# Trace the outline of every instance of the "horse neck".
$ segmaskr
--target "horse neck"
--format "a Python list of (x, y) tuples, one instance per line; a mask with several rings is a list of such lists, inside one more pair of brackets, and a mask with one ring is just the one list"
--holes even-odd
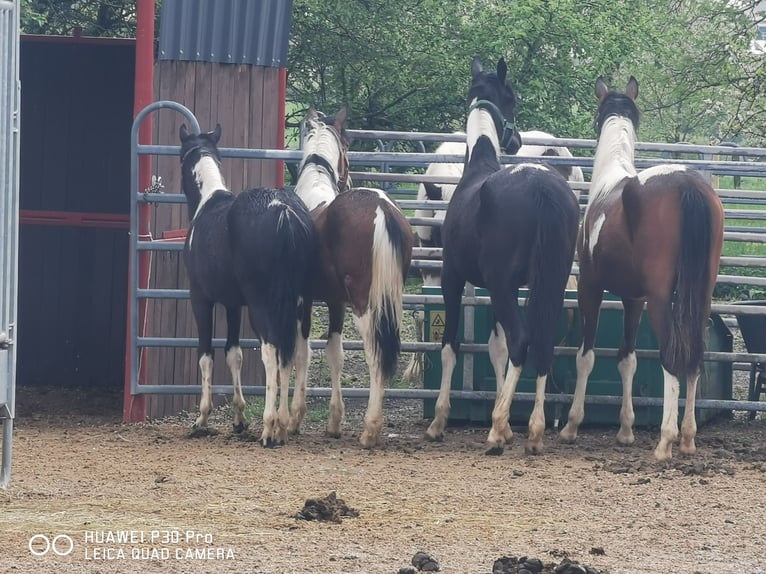
[(466, 160), (467, 165), (475, 145), (480, 136), (487, 136), (491, 141), (495, 149), (496, 155), (500, 155), (500, 144), (494, 120), (490, 112), (482, 108), (474, 108), (469, 114), (467, 120), (466, 141), (468, 152)]
[(302, 170), (294, 191), (306, 205), (309, 211), (315, 209), (319, 204), (332, 202), (338, 192), (337, 185), (333, 180), (332, 175), (325, 169), (315, 164), (308, 164)]
[(619, 186), (620, 182), (637, 174), (634, 165), (634, 157), (636, 137), (633, 125), (630, 119), (619, 116), (614, 116), (607, 119), (604, 124), (596, 148), (589, 197), (589, 205), (603, 198)]
[(190, 170), (191, 177), (184, 177), (184, 190), (190, 210), (196, 215), (208, 199), (212, 196), (215, 191), (227, 189), (218, 164), (215, 159), (209, 156), (202, 156)]

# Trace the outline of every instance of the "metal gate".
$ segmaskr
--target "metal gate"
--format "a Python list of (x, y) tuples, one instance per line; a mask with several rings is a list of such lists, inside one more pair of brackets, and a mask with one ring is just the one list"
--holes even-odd
[[(149, 105), (137, 116), (132, 130), (131, 159), (131, 280), (129, 296), (132, 310), (129, 317), (130, 357), (128, 368), (131, 395), (198, 394), (199, 384), (157, 384), (141, 379), (143, 348), (196, 348), (197, 338), (157, 337), (143, 331), (144, 320), (139, 315), (140, 301), (148, 299), (187, 299), (190, 293), (184, 289), (152, 289), (138, 283), (138, 264), (141, 254), (160, 251), (181, 251), (184, 244), (138, 239), (138, 205), (157, 203), (186, 203), (183, 194), (162, 194), (142, 192), (138, 189), (137, 165), (139, 155), (178, 155), (179, 145), (138, 145), (139, 125), (150, 112), (163, 108), (171, 108), (185, 116), (195, 132), (199, 131), (198, 122), (187, 108), (175, 102), (161, 101)], [(727, 146), (695, 146), (684, 144), (665, 144), (639, 143), (637, 149), (653, 153), (694, 154), (700, 159), (673, 159), (674, 163), (682, 163), (709, 174), (760, 177), (766, 176), (765, 150), (760, 148), (739, 148), (736, 154), (741, 159), (747, 157), (758, 161), (715, 160), (716, 155), (735, 155)], [(384, 166), (424, 166), (431, 162), (462, 162), (462, 156), (430, 153), (384, 152), (352, 152), (348, 154), (353, 166), (376, 166), (378, 172), (352, 172), (352, 176), (362, 180), (381, 182), (416, 182), (424, 180), (422, 175), (384, 172)], [(349, 130), (354, 138), (379, 140), (396, 139), (403, 141), (435, 141), (456, 140), (461, 137), (454, 134)], [(219, 148), (222, 158), (300, 160), (303, 154), (298, 150)], [(766, 402), (753, 400), (697, 399), (696, 406), (701, 409), (731, 409), (755, 412), (766, 411)], [(753, 364), (766, 362), (766, 353), (740, 352), (705, 352), (705, 360)], [(469, 376), (464, 372), (463, 389), (450, 392), (451, 399), (477, 399), (494, 400), (494, 392), (475, 390)], [(726, 240), (766, 243), (766, 229), (745, 230), (735, 227), (726, 229)], [(386, 397), (417, 399), (436, 398), (438, 389), (391, 389), (386, 391)], [(413, 268), (439, 268), (442, 262), (423, 259), (437, 255), (440, 259), (440, 251), (416, 248), (413, 253)], [(764, 199), (764, 193), (732, 190), (717, 190), (731, 204)], [(762, 314), (762, 308), (750, 308), (729, 304), (713, 304), (712, 313), (736, 315)], [(721, 264), (759, 267), (766, 266), (766, 257), (724, 257)], [(578, 165), (586, 169), (592, 168), (593, 158), (545, 157), (546, 162), (555, 165)], [(411, 295), (404, 295), (404, 305), (411, 307), (443, 302), (440, 295)], [(595, 141), (555, 138), (547, 142), (529, 141), (533, 144), (547, 143), (552, 145), (593, 149)], [(766, 286), (765, 278), (719, 275), (719, 282)], [(400, 206), (410, 209), (425, 208), (447, 208), (444, 202), (397, 200)], [(402, 341), (402, 352), (440, 350), (440, 343), (410, 343)], [(587, 395), (586, 404), (620, 405), (622, 397)], [(467, 294), (462, 298), (467, 310), (476, 305), (489, 305), (489, 298)], [(634, 397), (634, 406), (663, 406), (662, 397)], [(649, 157), (636, 159), (636, 166), (641, 169), (660, 163), (667, 163), (667, 159)], [(488, 345), (466, 342), (460, 346), (464, 353), (486, 352)], [(546, 394), (546, 402), (571, 403), (572, 394)], [(345, 388), (344, 397), (367, 397), (369, 392), (366, 388)], [(324, 387), (308, 387), (307, 395), (329, 397), (331, 389)], [(343, 350), (363, 350), (362, 341), (343, 340)], [(230, 394), (233, 388), (229, 385), (212, 385), (213, 394)], [(244, 394), (265, 394), (265, 387), (244, 385)], [(435, 225), (434, 218), (408, 218), (411, 224)], [(242, 348), (259, 348), (260, 342), (256, 339), (241, 339)], [(535, 393), (516, 393), (515, 401), (535, 401)], [(638, 350), (637, 356), (658, 359), (658, 350)], [(503, 155), (501, 161), (508, 164), (531, 159)], [(617, 349), (596, 349), (597, 356), (616, 356)], [(556, 353), (574, 355), (577, 349), (572, 347), (556, 347)], [(605, 301), (602, 309), (621, 309), (621, 302)], [(324, 349), (325, 341), (311, 340), (311, 349)], [(727, 217), (736, 218), (743, 215), (736, 210), (727, 210)], [(223, 347), (224, 339), (213, 338), (213, 348)], [(566, 301), (564, 307), (575, 307), (576, 301)]]
[(2, 465), (0, 469), (0, 487), (5, 488), (10, 480), (15, 393), (16, 349), (14, 343), (17, 336), (16, 327), (17, 297), (17, 261), (18, 231), (20, 88), (19, 77), (19, 19), (20, 5), (19, 0), (9, 1), (0, 0), (0, 314), (0, 419), (3, 423), (2, 446)]

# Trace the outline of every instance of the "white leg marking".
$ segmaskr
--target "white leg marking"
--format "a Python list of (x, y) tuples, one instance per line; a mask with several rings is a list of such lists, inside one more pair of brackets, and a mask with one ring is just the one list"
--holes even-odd
[(367, 410), (364, 421), (366, 426), (359, 440), (364, 448), (372, 448), (378, 444), (383, 421), (382, 407), (384, 392), (384, 383), (381, 370), (380, 355), (374, 342), (374, 330), (371, 311), (367, 311), (360, 317), (354, 314), (354, 322), (364, 342), (365, 354), (370, 374), (370, 391)]
[(594, 366), (595, 360), (595, 355), (592, 349), (583, 355), (583, 346), (581, 346), (578, 351), (576, 358), (577, 374), (576, 388), (574, 393), (573, 402), (570, 408), (567, 423), (560, 433), (559, 438), (566, 442), (572, 442), (576, 440), (578, 429), (584, 417), (584, 402), (588, 378)]
[(236, 432), (241, 432), (246, 428), (248, 424), (244, 414), (246, 403), (242, 392), (241, 373), (243, 362), (243, 354), (240, 346), (232, 346), (226, 354), (226, 362), (231, 372), (233, 388), (233, 399), (232, 403), (233, 407), (234, 415), (233, 425)]
[(672, 458), (672, 444), (678, 437), (678, 413), (679, 383), (678, 379), (663, 368), (663, 383), (664, 389), (663, 412), (660, 440), (653, 454), (658, 461), (665, 461)]
[(525, 447), (526, 454), (540, 454), (543, 450), (543, 437), (545, 429), (545, 414), (544, 410), (545, 390), (547, 379), (547, 373), (546, 375), (538, 376), (536, 380), (536, 391), (534, 407), (529, 420), (529, 432), (527, 444)]
[(289, 402), (289, 391), (291, 374), (294, 366), (291, 364), (285, 367), (279, 366), (279, 373), (280, 393), (275, 439), (278, 444), (287, 444), (288, 427), (290, 421)]
[(274, 433), (275, 433), (278, 366), (276, 346), (270, 344), (263, 344), (261, 351), (262, 361), (264, 365), (266, 381), (266, 390), (263, 417), (263, 423), (264, 427), (261, 439), (261, 444), (265, 447), (274, 446), (275, 442)]
[[(496, 378), (496, 392), (500, 393), (503, 385), (506, 373), (506, 368), (508, 364), (508, 354), (507, 343), (504, 330), (500, 323), (496, 323), (495, 328), (498, 334), (495, 334), (495, 330), (491, 330), (488, 342), (488, 353)], [(512, 440), (513, 434), (511, 429), (509, 420), (506, 420), (506, 425), (502, 432), (507, 444)]]
[(342, 346), (342, 333), (330, 333), (327, 343), (326, 350), (326, 354), (330, 370), (332, 393), (331, 391), (330, 410), (327, 428), (327, 434), (334, 438), (340, 438), (341, 432), (341, 426), (345, 412), (340, 381), (344, 362), (344, 356)]
[(622, 402), (620, 413), (620, 428), (617, 434), (617, 442), (624, 445), (630, 445), (634, 443), (634, 436), (632, 428), (635, 420), (632, 398), (633, 381), (637, 366), (637, 361), (635, 352), (631, 352), (618, 363), (618, 370), (621, 376), (623, 389)]
[(487, 454), (502, 454), (506, 442), (505, 430), (508, 425), (511, 404), (514, 393), (522, 371), (522, 366), (515, 366), (509, 362), (507, 373), (502, 387), (500, 391), (497, 395), (492, 415), (492, 427), (488, 435), (488, 447)]
[(201, 356), (198, 363), (201, 374), (201, 395), (199, 411), (199, 415), (194, 425), (194, 428), (203, 428), (207, 427), (208, 419), (209, 415), (212, 410), (212, 385), (213, 359), (211, 355), (206, 353)]
[(426, 432), (426, 438), (432, 440), (443, 440), (444, 436), (444, 432), (451, 407), (450, 402), (450, 397), (451, 381), (457, 358), (449, 343), (443, 347), (441, 351), (441, 358), (442, 374), (440, 386), (440, 391), (436, 402), (434, 419), (430, 425)]
[(682, 454), (693, 455), (696, 451), (695, 439), (697, 428), (695, 414), (696, 394), (699, 377), (699, 372), (695, 376), (687, 378), (685, 411), (681, 427), (681, 433), (680, 450)]
[(307, 409), (306, 402), (306, 391), (308, 375), (308, 371), (311, 352), (308, 339), (304, 339), (301, 333), (303, 323), (299, 321), (296, 337), (295, 366), (295, 387), (291, 407), (291, 415), (288, 427), (288, 432), (294, 434), (299, 433), (301, 425), (305, 417)]

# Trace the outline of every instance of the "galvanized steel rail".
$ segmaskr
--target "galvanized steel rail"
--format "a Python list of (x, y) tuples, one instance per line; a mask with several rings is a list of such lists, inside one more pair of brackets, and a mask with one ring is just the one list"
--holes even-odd
[[(162, 108), (172, 108), (183, 114), (198, 133), (199, 127), (190, 110), (174, 102), (156, 102), (140, 113), (133, 127), (131, 141), (131, 296), (131, 391), (135, 394), (197, 394), (201, 388), (197, 385), (137, 385), (139, 348), (196, 347), (196, 338), (138, 337), (138, 299), (186, 299), (189, 295), (186, 289), (137, 289), (137, 255), (139, 251), (180, 251), (184, 246), (179, 242), (138, 241), (136, 216), (138, 203), (186, 203), (183, 194), (142, 193), (137, 187), (137, 155), (178, 155), (180, 147), (176, 145), (139, 145), (137, 141), (138, 125), (149, 112)], [(692, 154), (696, 159), (638, 157), (635, 164), (640, 168), (667, 162), (684, 164), (709, 174), (766, 177), (766, 149), (639, 142), (636, 151), (649, 154)], [(385, 168), (392, 166), (423, 167), (432, 162), (463, 162), (463, 156), (431, 153), (381, 152), (352, 152), (348, 153), (352, 165)], [(464, 141), (464, 134), (452, 134), (350, 130), (354, 139), (372, 139), (380, 142), (394, 140), (424, 142)], [(299, 162), (302, 156), (301, 150), (278, 150), (219, 148), (223, 158), (274, 159)], [(355, 178), (376, 181), (415, 183), (426, 180), (450, 184), (452, 178), (429, 178), (420, 174), (366, 172), (351, 172)], [(766, 403), (753, 401), (703, 400), (696, 403), (699, 408), (725, 408), (735, 410), (766, 411)], [(713, 352), (704, 354), (708, 361), (751, 363), (766, 362), (766, 354)], [(441, 250), (415, 248), (413, 268), (441, 268)], [(555, 145), (594, 149), (594, 140), (561, 138), (531, 138), (524, 143)], [(718, 190), (724, 201), (766, 202), (766, 193), (738, 190)], [(738, 228), (726, 232), (726, 240), (766, 243), (766, 233), (759, 229), (743, 231)], [(437, 397), (438, 390), (414, 389), (386, 389), (386, 396), (419, 399)], [(766, 267), (766, 257), (722, 257), (722, 264), (747, 267)], [(724, 314), (763, 314), (766, 309), (723, 304), (715, 304), (712, 312)], [(587, 171), (592, 167), (592, 157), (544, 157), (548, 164), (579, 165)], [(442, 303), (441, 297), (434, 295), (405, 295), (405, 304), (410, 308)], [(451, 391), (452, 398), (494, 398), (494, 392), (472, 390), (472, 382), (464, 382), (464, 391)], [(446, 202), (421, 201), (405, 199), (396, 201), (405, 209), (421, 208), (446, 209)], [(766, 278), (720, 275), (719, 282), (766, 286)], [(726, 210), (729, 219), (766, 219), (766, 211), (746, 210)], [(418, 343), (402, 342), (402, 350), (408, 352), (440, 349), (440, 343)], [(588, 404), (620, 404), (621, 397), (590, 396), (585, 399)], [(489, 305), (489, 297), (464, 296), (463, 303), (468, 311), (473, 305)], [(467, 353), (486, 352), (488, 345), (465, 342), (460, 348)], [(662, 405), (661, 398), (635, 397), (635, 405)], [(438, 219), (409, 217), (410, 223), (420, 225), (441, 225)], [(548, 394), (545, 399), (555, 402), (570, 402), (571, 394)], [(500, 160), (505, 164), (544, 160), (505, 156)], [(330, 388), (309, 387), (309, 396), (329, 396)], [(368, 389), (343, 389), (346, 396), (367, 397)], [(362, 341), (343, 341), (345, 350), (363, 350)], [(264, 394), (264, 387), (246, 385), (242, 390), (248, 394)], [(658, 350), (637, 350), (638, 357), (658, 358)], [(261, 345), (257, 339), (242, 339), (242, 347), (257, 348)], [(578, 349), (571, 347), (556, 347), (556, 354), (573, 355)], [(598, 356), (616, 356), (617, 349), (597, 349)], [(214, 385), (215, 393), (231, 393), (231, 385)], [(621, 302), (605, 301), (602, 308), (621, 308)], [(311, 340), (312, 349), (324, 349), (325, 341)], [(519, 393), (518, 400), (534, 400), (533, 393)], [(739, 158), (729, 161), (714, 160), (717, 155)], [(213, 339), (213, 347), (223, 347), (224, 339)], [(587, 190), (588, 183), (572, 186), (580, 190)], [(576, 307), (576, 301), (566, 300), (565, 307)]]

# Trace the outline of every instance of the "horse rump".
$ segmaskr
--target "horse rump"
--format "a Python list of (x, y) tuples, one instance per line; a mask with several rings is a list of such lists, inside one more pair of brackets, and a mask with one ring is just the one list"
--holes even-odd
[(262, 311), (258, 315), (262, 324), (252, 326), (262, 339), (276, 347), (280, 363), (286, 367), (294, 358), (298, 322), (304, 317), (304, 305), (311, 305), (312, 297), (310, 286), (311, 269), (317, 258), (317, 239), (313, 221), (302, 201), (293, 192), (263, 188), (256, 188), (239, 193), (228, 216), (229, 232), (236, 273), (248, 306), (255, 304)]

